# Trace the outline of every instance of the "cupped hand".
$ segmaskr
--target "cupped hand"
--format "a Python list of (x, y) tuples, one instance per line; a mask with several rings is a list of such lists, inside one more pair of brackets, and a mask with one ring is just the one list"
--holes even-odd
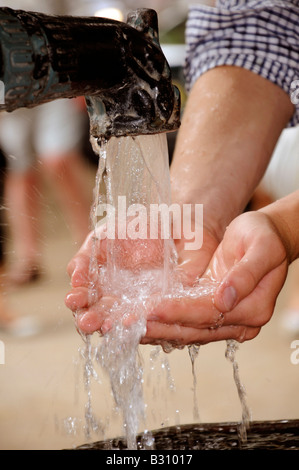
[[(105, 332), (107, 325), (111, 325), (109, 318), (109, 311), (111, 307), (118, 299), (104, 294), (100, 279), (100, 271), (104, 268), (107, 261), (107, 240), (98, 232), (96, 237), (94, 232), (91, 232), (77, 253), (68, 264), (67, 270), (71, 280), (71, 289), (65, 300), (66, 306), (73, 312), (77, 328), (82, 334), (91, 334), (97, 331)], [(205, 271), (218, 244), (217, 240), (205, 229), (204, 234), (204, 244), (200, 250), (184, 250), (184, 239), (176, 240), (176, 247), (178, 258), (176, 270), (182, 282), (186, 287), (191, 286)], [(163, 265), (164, 248), (160, 240), (140, 240), (119, 240), (119, 243), (114, 244), (114, 249), (120, 250), (121, 267), (132, 271), (149, 267)], [(201, 309), (206, 303), (206, 299), (202, 299)], [(156, 299), (151, 304), (156, 304)], [(214, 310), (212, 306), (214, 317)]]
[[(197, 284), (210, 287), (204, 295), (182, 295), (172, 298), (166, 298), (154, 306), (148, 314), (146, 335), (140, 340), (144, 344), (160, 344), (166, 342), (181, 346), (194, 343), (201, 344), (228, 339), (234, 339), (240, 342), (254, 338), (272, 316), (276, 300), (286, 278), (288, 266), (286, 251), (278, 233), (270, 218), (261, 212), (249, 212), (237, 217), (228, 227), (220, 244), (208, 231), (204, 231), (204, 242), (201, 249), (194, 251), (185, 251), (183, 240), (177, 242), (178, 264), (176, 268), (186, 288)], [(75, 257), (69, 262), (68, 271), (71, 278), (72, 289), (66, 298), (66, 305), (75, 313), (77, 328), (85, 334), (91, 334), (106, 325), (111, 305), (116, 299), (102, 295), (101, 286), (98, 281), (99, 271), (106, 261), (106, 248), (105, 241), (96, 241), (91, 233)], [(132, 270), (136, 264), (144, 263), (153, 257), (157, 260), (162, 253), (149, 241), (147, 249), (141, 252), (126, 244), (127, 266)], [(96, 259), (96, 269), (90, 269), (91, 254)]]
[(147, 335), (143, 338), (142, 343), (160, 343), (161, 339), (183, 345), (195, 343), (204, 344), (209, 342), (221, 340), (234, 339), (240, 342), (252, 339), (257, 336), (262, 326), (269, 321), (273, 313), (277, 297), (285, 281), (288, 267), (287, 252), (275, 226), (267, 215), (261, 212), (247, 212), (236, 218), (228, 227), (221, 242), (215, 252), (203, 277), (217, 283), (214, 294), (205, 298), (196, 298), (168, 299), (159, 304), (148, 318)]

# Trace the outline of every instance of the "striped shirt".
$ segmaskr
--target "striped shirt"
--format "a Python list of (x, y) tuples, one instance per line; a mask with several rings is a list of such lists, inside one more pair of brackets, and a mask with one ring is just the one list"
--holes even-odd
[(233, 65), (245, 68), (267, 79), (281, 87), (290, 97), (297, 108), (289, 125), (297, 125), (299, 121), (299, 0), (288, 1), (272, 0), (217, 0), (215, 8), (198, 4), (190, 6), (186, 29), (186, 62), (185, 67), (186, 87), (189, 92), (195, 81), (205, 72), (217, 66), (226, 65)]

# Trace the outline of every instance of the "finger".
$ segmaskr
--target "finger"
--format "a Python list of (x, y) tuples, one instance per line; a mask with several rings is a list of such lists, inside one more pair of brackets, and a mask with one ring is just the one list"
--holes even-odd
[(232, 267), (216, 291), (214, 299), (216, 308), (223, 312), (231, 311), (240, 301), (248, 296), (265, 276), (277, 267), (282, 267), (287, 264), (285, 253), (282, 247), (277, 246), (277, 249), (275, 253), (267, 246), (263, 243), (258, 242), (250, 246), (243, 258)]
[(99, 274), (99, 270), (103, 265), (96, 259), (84, 254), (80, 254), (73, 259), (69, 264), (68, 270), (71, 280), (71, 284), (74, 288), (84, 286), (86, 287), (98, 284)]
[(74, 286), (86, 285), (89, 281), (93, 270), (91, 268), (102, 265), (106, 262), (106, 240), (100, 240), (95, 237), (94, 232), (91, 232), (88, 236), (78, 252), (70, 261), (67, 267), (67, 272)]
[(115, 301), (115, 299), (108, 297), (103, 297), (101, 300), (89, 308), (78, 311), (75, 319), (77, 327), (82, 333), (87, 334), (91, 334), (97, 331), (101, 331), (102, 326), (105, 321), (110, 315), (111, 308)]
[(71, 261), (68, 266), (68, 272), (70, 276), (71, 280), (71, 285), (74, 287), (79, 287), (83, 286), (87, 287), (90, 283), (91, 278), (90, 267), (90, 257), (83, 255), (79, 255)]
[(76, 318), (76, 325), (79, 331), (83, 333), (84, 334), (92, 334), (97, 331), (100, 331), (102, 323), (103, 323), (103, 319), (98, 309), (88, 309), (88, 311), (84, 311), (79, 314)]
[(217, 329), (205, 328), (200, 329), (184, 327), (179, 325), (164, 325), (160, 323), (152, 322), (148, 322), (146, 335), (142, 339), (140, 344), (166, 344), (167, 342), (176, 347), (184, 346), (192, 344), (207, 344), (212, 342), (233, 339), (241, 343), (242, 342), (252, 339), (258, 335), (260, 328), (255, 328), (240, 326), (229, 326), (221, 327)]
[(88, 305), (89, 296), (88, 293), (88, 289), (84, 287), (80, 287), (70, 291), (66, 296), (65, 299), (65, 305), (71, 310), (75, 312), (79, 309), (86, 308)]
[(90, 287), (81, 286), (73, 289), (66, 295), (65, 300), (65, 304), (68, 308), (74, 312), (80, 309), (86, 308), (92, 305), (98, 301), (102, 296), (102, 292), (100, 288), (91, 289)]
[(230, 311), (224, 313), (223, 325), (240, 325), (252, 327), (263, 327), (271, 318), (275, 308), (277, 298), (283, 286), (283, 281), (286, 277), (287, 271), (287, 267), (279, 266), (268, 274), (261, 280), (256, 288), (248, 296), (243, 299)]
[(220, 312), (216, 309), (213, 300), (213, 294), (212, 292), (205, 295), (201, 295), (195, 298), (185, 295), (181, 297), (164, 299), (155, 306), (154, 306), (146, 318), (150, 321), (158, 321), (164, 324), (171, 325), (177, 324), (187, 327), (193, 327), (208, 328), (216, 324), (219, 319)]

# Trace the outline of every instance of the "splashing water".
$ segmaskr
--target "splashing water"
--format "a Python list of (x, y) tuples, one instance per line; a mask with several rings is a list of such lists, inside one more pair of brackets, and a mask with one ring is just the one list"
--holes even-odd
[[(160, 297), (168, 292), (173, 281), (171, 275), (175, 260), (175, 250), (171, 239), (148, 239), (148, 231), (143, 238), (139, 237), (143, 221), (147, 232), (149, 228), (148, 215), (151, 204), (170, 203), (169, 168), (166, 136), (149, 136), (113, 138), (107, 142), (93, 143), (94, 150), (99, 154), (99, 166), (96, 180), (95, 201), (92, 210), (92, 220), (96, 236), (101, 236), (103, 227), (103, 205), (107, 211), (104, 220), (106, 230), (113, 229), (105, 238), (106, 264), (99, 269), (95, 254), (91, 258), (90, 270), (97, 273), (97, 279), (103, 295), (113, 300), (107, 313), (110, 323), (109, 331), (103, 336), (97, 354), (98, 361), (109, 377), (114, 398), (117, 406), (122, 413), (128, 448), (136, 448), (136, 436), (141, 422), (145, 421), (142, 387), (143, 370), (138, 355), (138, 346), (146, 331), (146, 314), (149, 308), (148, 299), (153, 295)], [(136, 238), (127, 238), (128, 220), (134, 214), (134, 210), (144, 210), (139, 217), (135, 232)], [(92, 285), (91, 295), (97, 295), (97, 285)], [(123, 239), (120, 233), (124, 230)]]
[(227, 347), (226, 348), (225, 357), (232, 363), (234, 380), (237, 388), (238, 393), (242, 408), (242, 419), (239, 430), (239, 436), (242, 443), (246, 442), (247, 436), (247, 431), (251, 418), (251, 414), (246, 401), (246, 394), (245, 389), (240, 379), (239, 373), (239, 369), (238, 364), (236, 360), (236, 352), (238, 348), (238, 343), (234, 340), (226, 340)]
[[(143, 371), (138, 351), (139, 344), (146, 331), (146, 317), (153, 304), (149, 299), (155, 298), (157, 302), (163, 297), (201, 296), (213, 293), (216, 287), (213, 283), (199, 280), (194, 288), (186, 291), (175, 274), (174, 268), (177, 261), (175, 248), (172, 238), (162, 238), (161, 233), (164, 221), (158, 220), (159, 229), (157, 238), (149, 238), (151, 219), (149, 215), (152, 204), (170, 204), (170, 183), (167, 141), (165, 134), (146, 136), (112, 138), (107, 142), (92, 141), (93, 149), (99, 156), (99, 164), (96, 179), (95, 195), (91, 213), (95, 242), (90, 261), (91, 278), (95, 280), (91, 283), (89, 295), (97, 299), (99, 293), (110, 302), (105, 316), (106, 324), (105, 333), (96, 349), (95, 359), (108, 374), (115, 402), (122, 415), (128, 449), (136, 449), (136, 436), (141, 425), (145, 425), (146, 418), (143, 397)], [(198, 354), (199, 347), (194, 345), (188, 348), (192, 366), (194, 399), (194, 418), (198, 418), (194, 362)], [(93, 374), (90, 362), (90, 346), (87, 338), (86, 347), (87, 360), (86, 364), (87, 384)], [(89, 395), (89, 400), (86, 412), (89, 422), (94, 427), (94, 420)], [(146, 430), (144, 440), (146, 449), (154, 443), (151, 436)], [(98, 263), (99, 244), (105, 254), (105, 263)], [(166, 343), (162, 345), (164, 352), (169, 352), (175, 347), (171, 344)], [(237, 383), (240, 398), (244, 401), (239, 379)], [(237, 376), (237, 366), (233, 355), (234, 376)], [(231, 349), (228, 345), (227, 357), (232, 358)], [(131, 237), (126, 236), (131, 228)]]

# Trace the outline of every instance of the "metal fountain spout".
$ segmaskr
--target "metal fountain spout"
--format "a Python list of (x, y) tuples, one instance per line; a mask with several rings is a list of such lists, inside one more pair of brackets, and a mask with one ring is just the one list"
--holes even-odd
[(4, 104), (0, 104), (0, 110), (12, 111), (21, 107), (30, 108), (55, 99), (85, 96), (90, 122), (91, 137), (98, 139), (108, 139), (113, 136), (152, 134), (176, 130), (180, 124), (180, 100), (179, 91), (172, 85), (170, 68), (159, 44), (157, 13), (150, 9), (139, 9), (129, 15), (126, 23), (103, 18), (89, 17), (55, 16), (0, 7), (0, 79), (5, 89)]

